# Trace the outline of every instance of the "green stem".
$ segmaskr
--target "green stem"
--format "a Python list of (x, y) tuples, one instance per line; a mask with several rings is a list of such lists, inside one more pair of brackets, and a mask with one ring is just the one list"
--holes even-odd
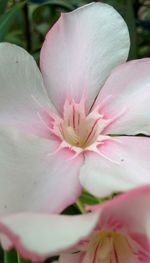
[(7, 252), (4, 252), (4, 263), (8, 263), (7, 254)]
[(17, 252), (17, 262), (20, 263), (32, 263), (29, 261), (27, 261), (21, 258), (19, 254)]
[(21, 259), (18, 253), (17, 254), (18, 263), (21, 263)]
[(27, 261), (21, 258), (19, 254), (14, 250), (10, 250), (12, 251), (4, 251), (4, 263), (31, 263), (31, 261)]
[(77, 199), (76, 204), (79, 210), (82, 214), (86, 213), (86, 211), (81, 201), (79, 200), (81, 199)]
[(12, 251), (4, 251), (4, 263), (17, 263), (17, 255), (15, 250), (10, 250)]

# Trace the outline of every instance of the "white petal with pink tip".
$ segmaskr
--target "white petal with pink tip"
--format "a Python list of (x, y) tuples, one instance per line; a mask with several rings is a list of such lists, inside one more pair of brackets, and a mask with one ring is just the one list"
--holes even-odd
[(115, 139), (110, 141), (105, 141), (104, 144), (99, 146), (99, 151), (102, 156), (94, 154), (88, 153), (87, 152), (84, 164), (81, 168), (80, 173), (80, 181), (83, 187), (93, 194), (97, 196), (105, 196), (115, 192), (125, 191), (132, 188), (132, 187), (139, 186), (143, 184), (150, 183), (150, 163), (149, 159), (150, 153), (150, 139), (145, 137), (127, 137), (122, 136), (113, 138)]
[(91, 3), (72, 12), (63, 14), (47, 35), (41, 51), (41, 62), (40, 62), (42, 73), (47, 90), (55, 106), (61, 112), (66, 98), (71, 98), (77, 101), (78, 103), (84, 91), (87, 93), (88, 99), (87, 104), (88, 108), (92, 105), (102, 85), (114, 67), (126, 61), (129, 49), (129, 35), (127, 27), (121, 16), (109, 5), (101, 3)]
[[(89, 235), (87, 239), (81, 240), (78, 245), (74, 247), (74, 251), (78, 251), (78, 255), (83, 255), (81, 261), (77, 261), (77, 263), (128, 263), (146, 263), (150, 262), (150, 236), (147, 230), (150, 223), (150, 212), (149, 208), (150, 196), (150, 185), (148, 185), (131, 191), (117, 197), (112, 200), (105, 203), (101, 205), (91, 206), (90, 209), (92, 211), (101, 211), (98, 223), (93, 232)], [(76, 258), (76, 254), (74, 254), (74, 258), (72, 260), (73, 254), (70, 254), (72, 261), (69, 262), (74, 262)], [(65, 258), (64, 252), (60, 257), (60, 263), (61, 263), (61, 259)], [(66, 259), (70, 257), (66, 254)], [(64, 259), (63, 263), (68, 263)]]
[(123, 112), (117, 120), (113, 121), (108, 127), (105, 131), (106, 134), (115, 134), (134, 135), (140, 133), (150, 135), (150, 79), (150, 58), (145, 58), (147, 59), (142, 59), (128, 62), (125, 64), (118, 66), (112, 73), (106, 82), (97, 99), (96, 105), (101, 105), (101, 103), (109, 97), (110, 99), (106, 102), (104, 107), (102, 107), (101, 112), (106, 118), (110, 119), (114, 117), (117, 113)]
[(38, 113), (45, 114), (51, 109), (55, 110), (50, 101), (45, 90), (41, 74), (34, 60), (25, 50), (18, 46), (6, 43), (0, 43), (0, 64), (1, 62), (0, 73), (1, 86), (0, 93), (0, 125), (10, 125), (15, 126), (21, 129), (35, 133), (37, 135), (47, 136), (49, 132), (47, 128), (43, 124), (40, 119)]
[(34, 214), (21, 214), (5, 217), (0, 220), (0, 232), (3, 232), (8, 235), (18, 252), (26, 258), (30, 258), (34, 261), (42, 261), (51, 255), (55, 255), (59, 252), (67, 249), (74, 245), (82, 239), (86, 238), (94, 228), (98, 220), (99, 212), (95, 212), (95, 213), (83, 215), (75, 216), (58, 215)]
[(9, 127), (9, 129), (1, 130), (0, 133), (0, 174), (4, 176), (0, 176), (0, 215), (20, 212), (25, 211), (58, 212), (62, 211), (64, 208), (73, 203), (80, 194), (81, 188), (78, 178), (79, 174), (79, 169), (82, 164), (83, 158), (81, 156), (71, 161), (72, 154), (64, 150), (54, 155), (50, 155), (58, 146), (58, 142), (26, 134)]

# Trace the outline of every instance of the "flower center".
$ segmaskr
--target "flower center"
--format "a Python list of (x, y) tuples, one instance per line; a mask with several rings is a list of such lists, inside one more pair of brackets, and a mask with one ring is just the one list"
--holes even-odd
[(67, 100), (64, 106), (64, 118), (61, 124), (61, 131), (65, 141), (74, 146), (79, 147), (84, 149), (92, 144), (97, 140), (100, 133), (104, 127), (105, 122), (104, 121), (102, 117), (98, 112), (99, 111), (94, 111), (89, 114), (86, 116), (84, 107), (84, 103), (76, 104), (74, 102), (70, 102), (70, 104)]
[(87, 247), (82, 250), (86, 251), (85, 256), (82, 262), (83, 263), (89, 262), (92, 263), (108, 263), (112, 262), (117, 263), (127, 263), (133, 256), (133, 252), (128, 240), (122, 233), (111, 231), (97, 231), (97, 232), (93, 234), (90, 240), (86, 246)]
[(98, 143), (108, 137), (101, 134), (102, 131), (106, 125), (106, 120), (104, 120), (103, 116), (99, 113), (97, 109), (94, 110), (87, 115), (85, 112), (85, 103), (82, 99), (78, 104), (73, 101), (66, 100), (66, 101), (64, 105), (63, 118), (54, 118), (53, 129), (53, 133), (70, 145), (74, 147), (78, 147), (82, 149), (88, 148), (88, 147), (97, 142)]

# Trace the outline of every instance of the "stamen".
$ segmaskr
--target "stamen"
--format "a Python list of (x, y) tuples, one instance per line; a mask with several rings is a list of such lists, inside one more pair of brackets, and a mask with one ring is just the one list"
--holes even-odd
[(96, 121), (95, 119), (95, 124), (94, 122), (93, 126), (90, 131), (84, 143), (84, 145), (87, 143), (94, 129), (98, 122), (101, 118), (100, 116)]
[(65, 134), (67, 141), (72, 143), (72, 145), (79, 145), (80, 143), (80, 139), (79, 135), (77, 135), (74, 129), (70, 126), (68, 127), (66, 127)]

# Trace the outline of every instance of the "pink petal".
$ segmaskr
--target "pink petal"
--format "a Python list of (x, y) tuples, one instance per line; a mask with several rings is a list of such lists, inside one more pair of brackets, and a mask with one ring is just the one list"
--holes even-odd
[[(150, 241), (150, 235), (148, 236), (147, 230), (149, 226), (150, 218), (150, 211), (149, 207), (150, 201), (150, 184), (148, 184), (148, 185), (136, 188), (129, 191), (116, 197), (109, 201), (108, 201), (101, 205), (90, 206), (90, 211), (101, 210), (101, 218), (99, 224), (103, 224), (103, 226), (108, 226), (109, 228), (116, 229), (116, 231), (124, 228), (124, 231), (129, 234), (130, 233), (144, 234)], [(141, 245), (144, 244), (142, 241)]]
[(58, 215), (34, 214), (26, 214), (24, 213), (1, 218), (0, 223), (0, 231), (8, 236), (13, 243), (14, 246), (23, 258), (29, 259), (35, 262), (43, 261), (49, 256), (56, 255), (60, 252), (67, 249), (71, 247), (89, 235), (95, 226), (98, 220), (99, 216), (99, 212), (84, 215), (74, 216)]
[(63, 14), (53, 28), (49, 31), (47, 35), (41, 51), (41, 68), (45, 84), (47, 88), (49, 95), (57, 109), (62, 113), (62, 108), (65, 101), (66, 97), (70, 97), (78, 101), (79, 101), (84, 92), (88, 93), (88, 108), (92, 105), (95, 98), (98, 93), (101, 86), (110, 73), (113, 68), (117, 65), (124, 62), (127, 58), (129, 49), (129, 36), (127, 27), (121, 16), (111, 6), (101, 3), (91, 3), (72, 12)]
[(57, 212), (61, 211), (69, 205), (75, 202), (76, 198), (81, 194), (81, 188), (78, 177), (79, 175), (79, 170), (83, 160), (82, 156), (77, 156), (79, 157), (71, 161), (71, 154), (67, 151), (61, 151), (56, 154), (50, 154), (56, 150), (57, 142), (25, 134), (10, 128), (7, 130), (1, 130), (0, 133), (0, 214), (2, 215), (25, 211), (37, 211), (48, 212), (53, 211)]
[(49, 109), (54, 108), (51, 103), (44, 88), (43, 81), (39, 70), (35, 62), (31, 56), (23, 49), (17, 46), (11, 44), (5, 43), (0, 43), (0, 60), (1, 64), (0, 71), (1, 86), (0, 95), (0, 125), (12, 125), (27, 131), (33, 132), (37, 135), (43, 135), (47, 137), (49, 133), (49, 131), (43, 123), (39, 117), (39, 114), (46, 115)]
[(88, 191), (97, 196), (103, 196), (111, 194), (112, 192), (116, 192), (125, 191), (129, 189), (143, 184), (150, 183), (150, 138), (142, 137), (126, 137), (123, 136), (119, 137), (113, 137), (113, 141), (108, 141), (99, 147), (100, 155), (92, 153), (87, 154), (85, 161), (80, 173), (80, 181), (84, 188), (86, 188)]
[(115, 118), (115, 116), (119, 116), (116, 120), (112, 122), (110, 126), (105, 130), (105, 133), (110, 134), (127, 134), (132, 135), (141, 133), (149, 135), (150, 133), (150, 102), (150, 91), (149, 93), (150, 85), (150, 58), (132, 61), (131, 61), (116, 68), (106, 82), (103, 88), (98, 97), (96, 104), (100, 105), (109, 98), (110, 98), (100, 112), (107, 118)]
[[(90, 206), (89, 205), (88, 210), (100, 212), (99, 217), (99, 221), (94, 231), (102, 231), (103, 233), (107, 231), (111, 233), (117, 233), (121, 235), (121, 239), (114, 239), (112, 243), (113, 247), (115, 245), (115, 256), (103, 258), (99, 256), (106, 253), (111, 251), (107, 250), (106, 246), (102, 250), (102, 245), (103, 244), (99, 243), (99, 248), (93, 251), (96, 256), (95, 251), (97, 254), (97, 256), (91, 259), (92, 246), (87, 246), (89, 254), (85, 252), (85, 256), (81, 262), (89, 263), (100, 262), (106, 263), (110, 262), (119, 263), (150, 263), (150, 237), (147, 233), (147, 227), (149, 227), (150, 219), (150, 212), (149, 208), (150, 198), (150, 185), (146, 185), (148, 186), (141, 187), (128, 192), (100, 205)], [(62, 263), (70, 262), (64, 260)], [(64, 253), (62, 258), (66, 258), (65, 257)], [(66, 257), (70, 257), (67, 255), (66, 253)], [(110, 249), (109, 246), (108, 244), (108, 249)], [(73, 262), (70, 260), (71, 263)]]
[(59, 259), (58, 263), (82, 263), (83, 255), (83, 253), (75, 253), (73, 254), (62, 254)]

